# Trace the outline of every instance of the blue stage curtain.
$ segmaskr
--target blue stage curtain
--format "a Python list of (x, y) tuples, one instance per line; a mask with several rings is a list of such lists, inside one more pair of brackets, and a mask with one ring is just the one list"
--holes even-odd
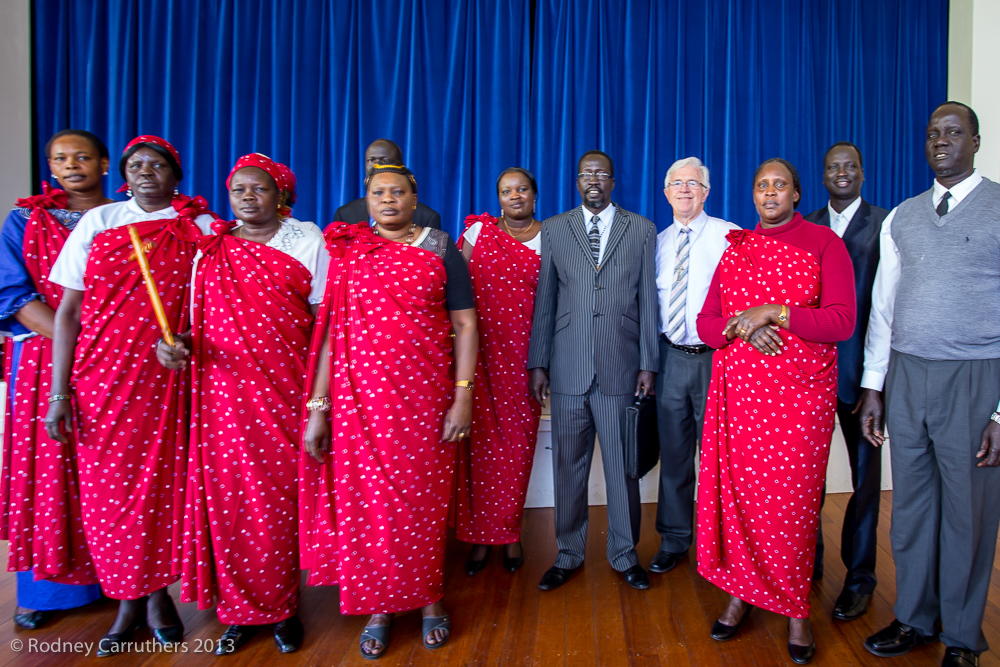
[[(664, 171), (674, 159), (694, 154), (713, 171), (708, 211), (748, 227), (756, 222), (749, 189), (753, 169), (765, 157), (784, 156), (801, 170), (804, 212), (826, 204), (820, 169), (823, 149), (836, 140), (852, 140), (865, 153), (866, 198), (887, 208), (928, 187), (931, 177), (922, 152), (923, 130), (931, 109), (946, 98), (947, 0), (714, 0), (707, 2), (620, 0), (157, 0), (34, 0), (35, 109), (40, 178), (48, 177), (42, 149), (50, 134), (67, 127), (90, 129), (106, 140), (114, 159), (128, 140), (140, 133), (160, 134), (178, 146), (186, 169), (181, 191), (206, 195), (219, 215), (231, 217), (223, 180), (239, 155), (258, 150), (291, 165), (300, 182), (296, 217), (327, 223), (336, 207), (362, 194), (362, 151), (374, 138), (387, 137), (399, 142), (418, 179), (421, 200), (441, 212), (444, 227), (455, 237), (466, 214), (497, 210), (495, 179), (503, 167), (527, 166), (539, 179), (541, 218), (580, 204), (574, 182), (577, 158), (585, 149), (602, 148), (616, 160), (616, 201), (667, 226), (671, 213), (662, 194)], [(109, 178), (109, 192), (122, 183), (115, 165)]]

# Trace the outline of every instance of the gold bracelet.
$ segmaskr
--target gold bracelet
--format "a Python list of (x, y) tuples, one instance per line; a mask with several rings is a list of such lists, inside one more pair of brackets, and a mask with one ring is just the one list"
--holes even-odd
[(307, 411), (318, 411), (327, 412), (331, 410), (332, 406), (332, 400), (328, 397), (324, 396), (322, 397), (315, 397), (308, 400), (306, 406)]
[(456, 388), (463, 387), (470, 391), (472, 391), (474, 387), (473, 381), (469, 380), (459, 380), (454, 383)]
[(50, 394), (48, 399), (48, 403), (52, 403), (60, 401), (69, 400), (71, 399), (71, 396), (67, 394)]
[(787, 306), (783, 304), (781, 307), (781, 311), (778, 317), (778, 323), (782, 324), (788, 321)]

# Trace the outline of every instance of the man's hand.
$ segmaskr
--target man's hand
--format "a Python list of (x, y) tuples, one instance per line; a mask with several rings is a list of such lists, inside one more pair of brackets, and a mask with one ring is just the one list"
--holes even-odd
[(529, 383), (529, 390), (530, 394), (539, 404), (543, 404), (545, 400), (549, 395), (549, 379), (547, 370), (542, 368), (534, 368), (530, 370)]
[(852, 412), (859, 415), (863, 436), (872, 444), (877, 447), (881, 446), (885, 441), (884, 430), (884, 405), (882, 392), (866, 388), (862, 392), (860, 400)]
[(648, 371), (640, 371), (637, 376), (635, 392), (635, 396), (641, 399), (652, 394), (654, 386), (655, 377), (655, 373)]
[(980, 447), (976, 455), (977, 458), (984, 459), (977, 464), (977, 467), (997, 467), (1000, 462), (1000, 424), (990, 420), (987, 425), (982, 434)]

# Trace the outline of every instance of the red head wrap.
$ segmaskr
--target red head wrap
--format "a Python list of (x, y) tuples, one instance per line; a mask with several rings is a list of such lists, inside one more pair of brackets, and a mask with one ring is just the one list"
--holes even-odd
[(256, 167), (262, 169), (271, 176), (279, 190), (288, 190), (285, 174), (280, 168), (278, 164), (265, 155), (258, 153), (252, 153), (239, 158), (227, 178), (226, 183), (228, 189), (232, 178), (238, 170), (248, 167)]
[(286, 165), (282, 163), (276, 163), (278, 168), (283, 172), (287, 186), (286, 191), (289, 197), (288, 202), (290, 204), (294, 204), (297, 199), (296, 188), (297, 180), (292, 170)]
[(153, 135), (140, 135), (129, 142), (123, 151), (123, 154), (133, 147), (139, 144), (153, 144), (168, 151), (177, 163), (178, 168), (182, 168), (181, 160), (178, 152), (175, 147), (163, 138)]

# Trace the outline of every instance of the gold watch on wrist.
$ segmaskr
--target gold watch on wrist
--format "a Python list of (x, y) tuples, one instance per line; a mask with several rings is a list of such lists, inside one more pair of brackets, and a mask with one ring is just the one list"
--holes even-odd
[(308, 400), (306, 404), (306, 409), (311, 412), (316, 411), (327, 412), (331, 410), (332, 406), (332, 400), (328, 397), (325, 396), (321, 397), (315, 397)]
[(781, 307), (781, 311), (778, 317), (778, 321), (781, 325), (788, 321), (788, 311), (786, 305), (782, 304)]
[(456, 388), (462, 387), (468, 389), (466, 390), (472, 391), (474, 387), (473, 381), (469, 380), (459, 380), (454, 383)]

